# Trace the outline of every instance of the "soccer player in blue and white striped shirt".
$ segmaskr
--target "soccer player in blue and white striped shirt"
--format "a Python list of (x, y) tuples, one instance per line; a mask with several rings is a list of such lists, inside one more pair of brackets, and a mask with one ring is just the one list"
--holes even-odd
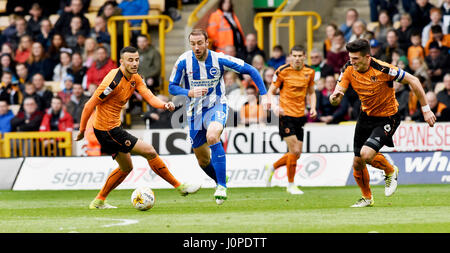
[(215, 195), (216, 203), (220, 205), (227, 199), (226, 190), (226, 163), (225, 152), (220, 140), (220, 136), (225, 126), (228, 114), (227, 98), (225, 96), (225, 84), (223, 78), (224, 71), (233, 71), (238, 73), (250, 75), (257, 86), (262, 97), (262, 104), (264, 109), (270, 109), (270, 103), (266, 94), (267, 92), (262, 79), (258, 71), (252, 66), (237, 58), (208, 50), (208, 38), (206, 32), (202, 30), (193, 30), (189, 36), (189, 42), (192, 49), (186, 52), (179, 57), (173, 68), (170, 79), (169, 90), (170, 94), (175, 95), (183, 95), (187, 97), (187, 110), (188, 124), (190, 129), (189, 133), (193, 149), (200, 166), (206, 173), (210, 177), (216, 181), (217, 185)]

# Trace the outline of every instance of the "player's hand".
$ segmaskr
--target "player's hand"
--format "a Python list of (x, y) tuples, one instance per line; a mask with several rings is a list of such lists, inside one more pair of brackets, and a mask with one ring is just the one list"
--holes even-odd
[(310, 118), (315, 119), (317, 116), (317, 112), (315, 108), (311, 108), (309, 112), (310, 116)]
[(83, 139), (84, 137), (84, 131), (80, 131), (75, 139), (75, 141), (79, 141)]
[(261, 103), (263, 107), (263, 110), (270, 110), (271, 108), (271, 102), (267, 94), (263, 95), (262, 95), (261, 99)]
[(432, 111), (426, 111), (428, 112), (424, 112), (423, 114), (425, 121), (430, 125), (428, 126), (433, 127), (436, 121), (436, 117)]
[(171, 112), (175, 110), (175, 104), (174, 106), (173, 102), (169, 102), (164, 105), (165, 110), (171, 111)]
[(195, 87), (189, 91), (188, 96), (191, 97), (195, 97), (193, 98), (200, 97), (201, 97), (207, 94), (208, 90), (208, 88), (204, 87)]
[(336, 90), (330, 95), (329, 99), (330, 101), (330, 102), (333, 106), (337, 106), (340, 102), (342, 98), (344, 95), (344, 93), (340, 91)]

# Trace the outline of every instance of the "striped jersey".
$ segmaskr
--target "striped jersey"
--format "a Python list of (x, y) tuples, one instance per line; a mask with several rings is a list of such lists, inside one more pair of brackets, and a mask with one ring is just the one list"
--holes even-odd
[(207, 58), (203, 61), (198, 61), (192, 50), (191, 50), (184, 53), (179, 57), (174, 66), (170, 78), (170, 85), (178, 85), (185, 89), (189, 90), (195, 87), (207, 87), (209, 92), (204, 96), (195, 98), (187, 97), (187, 115), (190, 116), (200, 115), (205, 108), (212, 108), (216, 103), (227, 104), (227, 100), (225, 94), (225, 83), (223, 77), (224, 71), (233, 71), (237, 73), (247, 73), (250, 71), (248, 66), (243, 60), (227, 55), (209, 50), (207, 50)]

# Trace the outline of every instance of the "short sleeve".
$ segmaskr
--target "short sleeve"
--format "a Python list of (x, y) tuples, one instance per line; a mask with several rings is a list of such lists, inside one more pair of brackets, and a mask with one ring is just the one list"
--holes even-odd
[(350, 83), (350, 76), (351, 76), (350, 72), (351, 72), (350, 68), (344, 68), (346, 69), (342, 72), (340, 74), (337, 81), (337, 85), (341, 86), (343, 88), (347, 89)]
[(280, 70), (277, 70), (274, 74), (273, 76), (272, 83), (275, 87), (280, 88), (280, 87), (283, 82), (283, 76)]

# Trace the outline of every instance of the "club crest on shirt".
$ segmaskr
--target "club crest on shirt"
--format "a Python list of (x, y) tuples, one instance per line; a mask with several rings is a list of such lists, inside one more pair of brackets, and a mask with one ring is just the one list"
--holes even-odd
[(130, 83), (132, 87), (135, 87), (136, 83), (135, 81), (131, 81)]
[(375, 76), (371, 76), (370, 78), (372, 82), (376, 82), (377, 81), (377, 77)]
[(218, 69), (215, 67), (211, 67), (209, 71), (210, 75), (215, 76), (219, 73)]
[(126, 140), (124, 144), (127, 146), (130, 146), (131, 145), (131, 141), (130, 140)]

